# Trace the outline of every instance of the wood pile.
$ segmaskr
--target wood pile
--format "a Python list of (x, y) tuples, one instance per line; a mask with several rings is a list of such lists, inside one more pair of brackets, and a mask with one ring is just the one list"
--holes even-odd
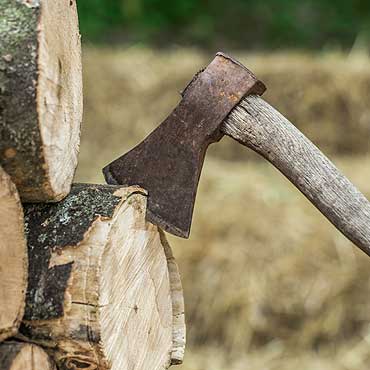
[(0, 0), (0, 9), (0, 300), (0, 369), (9, 370), (45, 369), (158, 370), (182, 363), (185, 344), (184, 304), (180, 277), (174, 257), (163, 232), (145, 220), (147, 194), (145, 190), (135, 186), (129, 187), (87, 184), (72, 184), (77, 162), (82, 114), (82, 86), (81, 49), (76, 0)]

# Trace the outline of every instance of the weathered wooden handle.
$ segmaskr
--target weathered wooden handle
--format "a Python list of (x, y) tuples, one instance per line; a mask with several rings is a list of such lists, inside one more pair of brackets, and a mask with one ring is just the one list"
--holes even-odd
[(286, 118), (258, 96), (250, 96), (243, 99), (223, 123), (222, 131), (241, 143), (257, 152), (265, 158), (285, 175), (329, 220), (332, 224), (357, 246), (370, 256), (370, 203), (365, 197), (335, 166), (331, 161)]

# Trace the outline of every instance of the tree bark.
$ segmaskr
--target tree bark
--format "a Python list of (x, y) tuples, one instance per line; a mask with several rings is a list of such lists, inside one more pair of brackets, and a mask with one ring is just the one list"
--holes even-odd
[(53, 357), (60, 369), (72, 369), (153, 370), (166, 368), (172, 363), (180, 363), (182, 358), (177, 332), (185, 334), (183, 317), (182, 292), (178, 272), (164, 236), (160, 234), (157, 227), (145, 221), (146, 205), (145, 191), (136, 187), (125, 188), (106, 185), (76, 184), (69, 195), (61, 202), (53, 204), (25, 204), (25, 215), (29, 255), (29, 280), (24, 321), (20, 332), (32, 341), (44, 346)]
[(19, 197), (16, 188), (2, 168), (0, 166), (0, 268), (0, 342), (16, 334), (24, 312), (26, 286), (27, 284), (27, 249), (24, 231), (23, 212)]
[(0, 366), (1, 370), (56, 370), (55, 364), (53, 362), (46, 352), (41, 348), (33, 344), (17, 342), (5, 342), (0, 345)]
[(68, 194), (77, 163), (80, 135), (80, 125), (82, 117), (82, 82), (80, 37), (78, 27), (77, 9), (75, 0), (62, 0), (58, 1), (48, 0), (1, 0), (0, 6), (0, 163), (10, 176), (17, 187), (23, 201), (58, 201)]

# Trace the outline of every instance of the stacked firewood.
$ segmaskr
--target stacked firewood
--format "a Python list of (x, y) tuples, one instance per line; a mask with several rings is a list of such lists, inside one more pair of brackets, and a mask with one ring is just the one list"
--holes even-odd
[(145, 220), (147, 193), (139, 187), (127, 187), (87, 184), (72, 184), (77, 161), (82, 115), (82, 93), (81, 50), (77, 11), (75, 0), (0, 0), (0, 272), (0, 370), (50, 369), (149, 370), (162, 369), (182, 362), (185, 343), (184, 307), (181, 284), (177, 266), (163, 232)]

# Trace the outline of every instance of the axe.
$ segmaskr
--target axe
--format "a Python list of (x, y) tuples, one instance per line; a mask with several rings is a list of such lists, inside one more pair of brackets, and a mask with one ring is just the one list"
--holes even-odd
[(256, 78), (254, 74), (236, 60), (222, 53), (217, 53), (212, 62), (204, 69), (197, 73), (181, 94), (182, 98), (179, 104), (167, 118), (145, 139), (130, 151), (106, 166), (103, 170), (107, 184), (138, 185), (148, 190), (149, 195), (146, 219), (175, 235), (187, 238), (189, 234), (198, 183), (206, 151), (209, 145), (220, 140), (225, 134), (258, 153), (270, 162), (298, 188), (328, 219), (332, 224), (357, 246), (370, 256), (370, 206), (368, 201), (360, 191), (336, 168), (334, 164), (291, 123), (282, 115), (260, 97), (266, 89), (264, 84)]

